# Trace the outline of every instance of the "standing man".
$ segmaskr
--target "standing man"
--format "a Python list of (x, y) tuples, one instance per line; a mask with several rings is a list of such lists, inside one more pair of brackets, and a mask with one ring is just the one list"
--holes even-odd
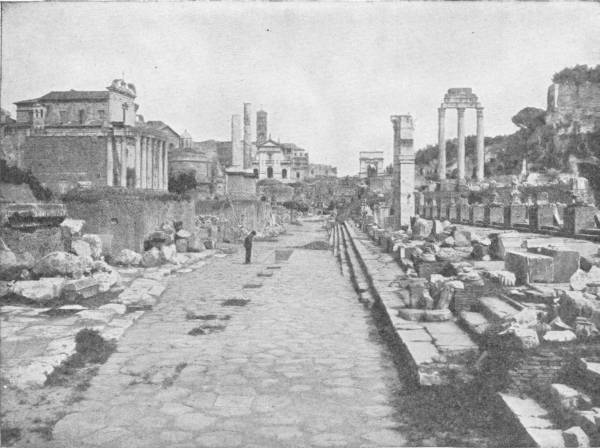
[(246, 237), (244, 241), (245, 253), (245, 264), (250, 264), (251, 262), (251, 258), (253, 239), (256, 234), (256, 231), (252, 230)]

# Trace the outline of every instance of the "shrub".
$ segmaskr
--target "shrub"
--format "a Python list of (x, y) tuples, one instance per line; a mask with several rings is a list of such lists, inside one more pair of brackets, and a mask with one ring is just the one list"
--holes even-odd
[(27, 184), (30, 188), (35, 198), (42, 201), (49, 201), (54, 198), (52, 192), (41, 184), (38, 179), (34, 176), (30, 170), (25, 171), (15, 166), (8, 166), (6, 160), (0, 158), (0, 181), (16, 185), (23, 184)]

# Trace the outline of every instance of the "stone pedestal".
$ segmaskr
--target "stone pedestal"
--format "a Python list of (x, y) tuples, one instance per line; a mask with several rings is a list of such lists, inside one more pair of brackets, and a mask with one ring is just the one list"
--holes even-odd
[(448, 220), (452, 222), (456, 222), (458, 219), (458, 206), (455, 204), (450, 204), (452, 205), (448, 205), (447, 212), (447, 216)]
[(564, 215), (564, 229), (567, 234), (572, 235), (580, 234), (583, 229), (596, 228), (594, 216), (598, 211), (595, 207), (584, 205), (570, 205), (566, 207)]
[(467, 204), (460, 204), (458, 207), (459, 214), (458, 218), (459, 222), (466, 223), (470, 223), (471, 221), (471, 210), (469, 205)]
[(504, 207), (499, 205), (491, 205), (486, 208), (487, 212), (486, 223), (490, 225), (499, 226), (504, 226)]
[(554, 221), (554, 208), (552, 204), (541, 204), (530, 207), (529, 212), (529, 218), (530, 228), (535, 231), (547, 230), (556, 228)]
[(523, 204), (513, 204), (505, 207), (504, 210), (505, 217), (504, 218), (505, 227), (511, 228), (517, 226), (527, 226), (529, 223), (527, 206)]
[(443, 200), (440, 204), (439, 211), (439, 219), (444, 220), (448, 219), (448, 203), (444, 201)]
[(475, 205), (471, 205), (470, 212), (470, 223), (473, 224), (478, 224), (480, 225), (485, 224), (485, 206), (480, 204), (473, 204)]

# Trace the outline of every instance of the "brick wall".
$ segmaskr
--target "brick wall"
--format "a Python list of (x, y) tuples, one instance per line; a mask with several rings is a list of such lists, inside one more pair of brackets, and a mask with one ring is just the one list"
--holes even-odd
[(95, 186), (106, 186), (106, 138), (90, 136), (30, 136), (23, 145), (23, 164), (26, 168), (30, 168), (35, 176), (47, 187), (57, 193), (63, 193), (68, 189), (76, 186), (79, 181), (89, 181)]
[(65, 250), (60, 227), (54, 226), (52, 227), (43, 227), (30, 231), (25, 231), (8, 227), (0, 227), (0, 237), (13, 252), (18, 253), (29, 252), (36, 260), (49, 253), (55, 251), (60, 251)]
[(102, 199), (94, 201), (75, 200), (66, 200), (69, 218), (86, 220), (83, 232), (87, 233), (108, 234), (112, 235), (112, 242), (111, 251), (113, 255), (117, 254), (125, 248), (141, 252), (143, 248), (143, 242), (151, 232), (164, 222), (183, 221), (183, 228), (189, 230), (194, 228), (194, 204), (188, 200), (169, 200), (155, 199), (133, 195), (107, 195)]

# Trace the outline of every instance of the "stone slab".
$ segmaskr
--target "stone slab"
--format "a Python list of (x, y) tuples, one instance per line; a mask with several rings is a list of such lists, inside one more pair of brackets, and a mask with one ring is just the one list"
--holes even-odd
[(504, 259), (505, 263), (505, 269), (515, 274), (518, 283), (548, 282), (552, 282), (554, 277), (553, 264), (553, 258), (545, 255), (510, 250), (506, 252)]
[(493, 321), (498, 321), (503, 320), (517, 313), (518, 310), (505, 301), (495, 296), (487, 296), (479, 298), (479, 306), (483, 315), (487, 318)]

